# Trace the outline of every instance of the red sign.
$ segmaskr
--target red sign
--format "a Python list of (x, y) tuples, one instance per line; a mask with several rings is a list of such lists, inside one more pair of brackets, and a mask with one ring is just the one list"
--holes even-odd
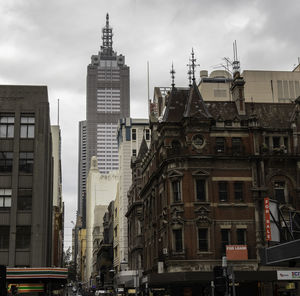
[(247, 245), (227, 245), (226, 248), (226, 254), (227, 260), (248, 260), (248, 256)]
[(264, 205), (265, 221), (266, 236), (266, 240), (268, 241), (271, 241), (271, 230), (270, 215), (270, 211), (269, 198), (264, 198)]

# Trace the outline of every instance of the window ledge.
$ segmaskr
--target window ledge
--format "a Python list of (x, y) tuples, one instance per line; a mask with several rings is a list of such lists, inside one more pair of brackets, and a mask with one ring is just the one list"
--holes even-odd
[(194, 205), (210, 205), (210, 202), (206, 201), (196, 201), (195, 200)]
[(173, 202), (172, 201), (171, 206), (180, 206), (185, 204), (181, 201), (179, 202)]
[(213, 252), (209, 251), (197, 251), (197, 255), (208, 255), (215, 254)]
[(225, 204), (225, 202), (223, 203), (219, 202), (217, 205), (221, 207), (248, 207), (248, 204), (246, 203), (230, 203), (226, 202)]

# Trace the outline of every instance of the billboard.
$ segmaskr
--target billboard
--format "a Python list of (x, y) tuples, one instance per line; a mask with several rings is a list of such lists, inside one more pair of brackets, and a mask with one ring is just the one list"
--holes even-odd
[(227, 260), (248, 260), (248, 254), (247, 245), (227, 245), (226, 248), (226, 254)]

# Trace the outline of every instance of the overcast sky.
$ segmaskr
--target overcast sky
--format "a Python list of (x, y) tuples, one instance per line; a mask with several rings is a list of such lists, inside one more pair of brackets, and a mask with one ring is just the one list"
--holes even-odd
[(223, 57), (233, 58), (232, 43), (237, 39), (238, 55), (242, 69), (281, 70), (291, 71), (298, 62), (300, 54), (299, 21), (300, 1), (260, 0), (253, 1), (221, 0), (208, 1), (198, 0), (109, 0), (0, 0), (0, 84), (16, 84), (47, 85), (51, 112), (51, 124), (57, 124), (57, 99), (60, 98), (60, 123), (62, 135), (63, 195), (66, 210), (65, 221), (66, 230), (65, 245), (71, 246), (71, 220), (75, 221), (77, 200), (78, 121), (85, 119), (86, 69), (92, 54), (97, 54), (101, 44), (101, 30), (105, 23), (106, 12), (110, 13), (110, 24), (113, 28), (113, 49), (126, 57), (126, 63), (130, 68), (131, 106), (131, 118), (147, 118), (147, 60), (150, 64), (150, 97), (154, 86), (170, 86), (170, 68), (173, 61), (176, 73), (175, 82), (177, 86), (188, 86), (187, 65), (192, 47), (200, 65), (197, 72), (204, 69), (211, 72), (221, 63)]

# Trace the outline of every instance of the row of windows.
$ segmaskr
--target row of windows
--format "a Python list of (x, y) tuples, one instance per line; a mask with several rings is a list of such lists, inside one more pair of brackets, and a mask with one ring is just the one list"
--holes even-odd
[[(131, 134), (132, 139), (134, 142), (137, 138), (137, 131), (136, 129), (132, 129)], [(145, 129), (144, 131), (144, 135), (146, 140), (150, 140), (150, 131), (149, 129)]]
[[(20, 152), (19, 155), (19, 172), (24, 173), (33, 173), (33, 170), (34, 156), (33, 152)], [(13, 160), (13, 152), (6, 152), (0, 151), (0, 172), (4, 172), (7, 173), (12, 172)]]
[[(279, 203), (283, 203), (287, 202), (288, 195), (288, 191), (286, 182), (282, 181), (273, 181), (273, 191), (274, 189), (273, 199), (277, 200)], [(200, 202), (204, 202), (208, 200), (207, 193), (207, 179), (195, 179), (195, 200)], [(218, 197), (220, 202), (227, 202), (230, 198), (229, 194), (230, 190), (229, 189), (230, 183), (226, 181), (218, 181)], [(232, 183), (233, 189), (233, 193), (235, 202), (243, 202), (244, 200), (245, 189), (244, 188), (244, 182), (240, 181), (236, 181)], [(175, 180), (171, 182), (172, 195), (173, 197), (173, 202), (182, 202), (181, 180)]]
[[(198, 250), (201, 252), (206, 252), (210, 250), (210, 246), (209, 241), (210, 241), (209, 234), (209, 229), (207, 228), (198, 228), (197, 238), (198, 240)], [(173, 250), (176, 252), (182, 252), (184, 251), (183, 242), (183, 230), (184, 229), (181, 228), (177, 229), (173, 229)], [(227, 245), (231, 245), (233, 243), (231, 237), (231, 230), (229, 229), (221, 229), (220, 235), (221, 237), (221, 252), (224, 253), (226, 252), (226, 247)], [(246, 229), (236, 229), (236, 240), (235, 244), (240, 245), (247, 245)]]
[[(14, 127), (15, 119), (13, 115), (0, 115), (0, 138), (13, 138), (14, 136)], [(35, 118), (32, 116), (21, 116), (20, 137), (21, 138), (34, 138), (35, 124)]]
[[(31, 234), (31, 226), (17, 226), (16, 229), (16, 249), (26, 249), (30, 248)], [(10, 227), (8, 226), (0, 226), (0, 249), (8, 249), (9, 247)]]
[[(23, 210), (31, 210), (32, 208), (32, 190), (30, 189), (19, 189), (18, 191), (17, 204), (17, 209), (22, 211)], [(0, 209), (3, 210), (11, 208), (12, 200), (12, 189), (5, 188), (1, 188), (3, 189), (0, 189)]]

